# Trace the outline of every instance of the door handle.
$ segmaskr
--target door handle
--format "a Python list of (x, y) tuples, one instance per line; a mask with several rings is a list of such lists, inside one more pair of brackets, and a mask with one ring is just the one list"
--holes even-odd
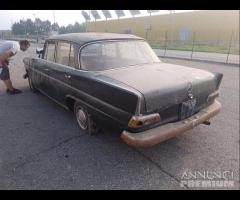
[(48, 68), (44, 68), (44, 71), (49, 71), (49, 69)]
[(65, 78), (71, 79), (70, 78), (72, 77), (69, 75), (65, 74)]

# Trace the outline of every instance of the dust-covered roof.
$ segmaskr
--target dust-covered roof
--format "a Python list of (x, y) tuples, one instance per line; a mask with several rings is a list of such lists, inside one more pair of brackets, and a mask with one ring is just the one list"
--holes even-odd
[(74, 33), (55, 35), (50, 37), (46, 40), (60, 40), (72, 42), (77, 43), (80, 45), (82, 45), (89, 42), (99, 41), (106, 40), (142, 40), (143, 38), (135, 36), (136, 35), (127, 34), (109, 33), (90, 32), (87, 32), (83, 33)]

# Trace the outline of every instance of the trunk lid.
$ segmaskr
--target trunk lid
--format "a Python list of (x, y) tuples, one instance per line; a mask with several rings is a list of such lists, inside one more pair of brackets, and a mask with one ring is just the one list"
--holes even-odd
[(213, 93), (217, 88), (217, 84), (216, 75), (207, 71), (176, 65), (164, 63), (156, 63), (152, 64), (148, 64), (144, 65), (105, 71), (99, 73), (99, 75), (114, 79), (119, 81), (137, 90), (143, 94), (145, 100), (146, 108), (146, 112), (151, 112), (164, 109), (170, 107), (170, 106), (179, 104), (189, 99), (191, 94), (192, 96), (197, 99), (197, 107), (201, 108), (200, 107), (207, 103), (206, 101), (209, 94)]

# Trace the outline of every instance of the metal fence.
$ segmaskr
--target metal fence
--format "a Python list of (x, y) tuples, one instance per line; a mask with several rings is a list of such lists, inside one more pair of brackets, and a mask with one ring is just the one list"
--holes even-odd
[(44, 43), (44, 42), (47, 37), (48, 36), (42, 35), (37, 36), (35, 35), (20, 35), (6, 34), (2, 33), (1, 35), (0, 33), (0, 39), (5, 40), (15, 40), (13, 41), (27, 40), (31, 42), (32, 43)]
[(150, 39), (151, 33), (147, 33), (145, 38), (147, 39), (151, 46), (155, 49), (159, 56), (166, 57), (175, 57), (191, 59), (200, 59), (230, 63), (239, 64), (239, 32), (235, 31), (227, 35), (223, 35), (219, 34), (218, 37), (210, 40), (206, 40), (202, 39), (202, 33), (195, 32), (191, 33), (187, 32), (184, 34), (177, 32), (165, 31), (167, 32), (158, 33), (158, 36), (154, 36), (153, 38), (159, 38), (154, 40)]

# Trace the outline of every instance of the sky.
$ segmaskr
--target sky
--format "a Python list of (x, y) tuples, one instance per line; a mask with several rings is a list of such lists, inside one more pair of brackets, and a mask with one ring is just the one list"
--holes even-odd
[[(34, 13), (36, 18), (40, 18), (42, 20), (48, 20), (52, 22), (53, 24), (54, 20), (54, 13), (55, 15), (55, 19), (57, 23), (61, 26), (66, 26), (69, 24), (73, 24), (76, 22), (81, 23), (85, 21), (85, 20), (81, 14), (81, 10), (54, 10), (56, 11), (50, 10), (0, 10), (0, 30), (7, 30), (11, 29), (11, 25), (15, 22), (20, 21), (18, 20), (25, 19), (29, 18), (33, 20), (34, 20)], [(128, 10), (124, 10), (126, 17), (121, 17), (124, 18), (128, 18), (132, 16)], [(110, 9), (110, 13), (112, 14), (113, 19), (117, 19), (117, 17), (114, 11)], [(162, 10), (158, 13), (152, 15), (161, 14), (165, 14), (170, 12), (166, 10)], [(146, 10), (141, 10), (141, 16), (149, 15)], [(105, 20), (105, 18), (100, 10), (98, 10), (99, 15), (102, 17), (102, 20)], [(192, 10), (179, 10), (175, 12), (187, 12)], [(94, 20), (92, 16), (91, 15), (91, 19)], [(112, 19), (107, 19), (110, 20)]]

